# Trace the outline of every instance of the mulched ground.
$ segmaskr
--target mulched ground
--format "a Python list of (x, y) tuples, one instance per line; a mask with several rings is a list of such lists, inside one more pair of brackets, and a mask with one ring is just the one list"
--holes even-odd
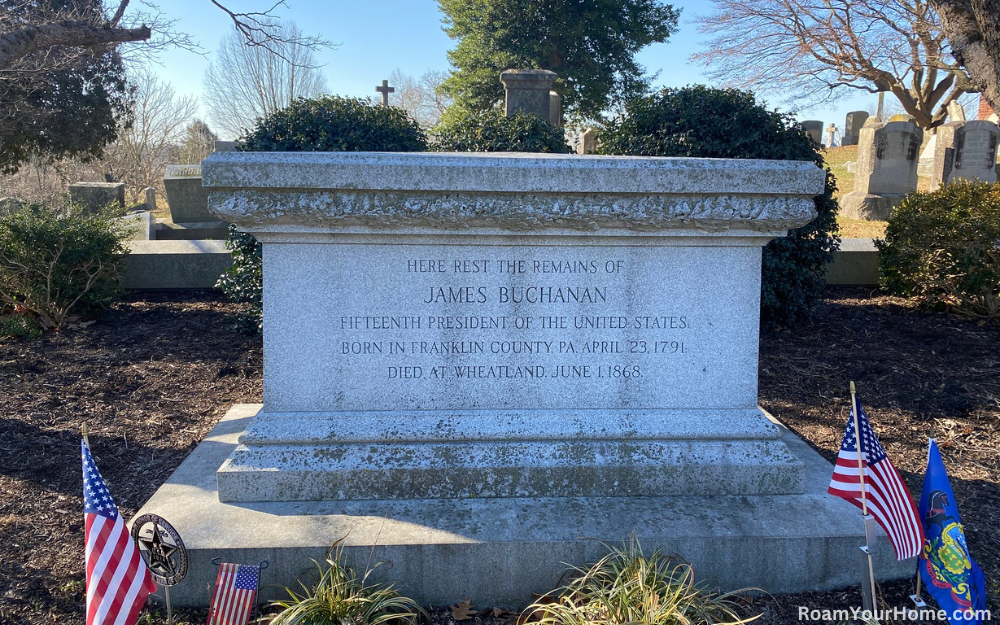
[[(37, 341), (0, 341), (0, 598), (0, 624), (83, 624), (82, 502), (79, 457), (79, 426), (89, 422), (93, 452), (125, 518), (129, 518), (205, 435), (231, 404), (261, 400), (261, 354), (258, 341), (230, 331), (233, 306), (212, 293), (145, 294), (132, 295), (117, 306), (111, 318), (86, 329), (46, 335)], [(859, 395), (887, 451), (915, 494), (921, 491), (928, 435), (938, 439), (960, 506), (971, 551), (985, 571), (990, 588), (990, 609), (1000, 612), (1000, 329), (915, 310), (905, 301), (857, 290), (834, 289), (811, 321), (790, 332), (763, 335), (761, 345), (760, 403), (832, 461), (850, 409), (846, 381), (857, 380)], [(747, 614), (763, 612), (767, 625), (797, 622), (798, 605), (830, 610), (860, 605), (857, 587), (840, 591), (744, 600)], [(882, 585), (886, 606), (906, 606), (912, 581)], [(508, 622), (510, 614), (477, 605), (476, 624)], [(456, 623), (450, 609), (432, 610), (435, 624)], [(205, 622), (204, 612), (184, 611), (175, 616), (189, 623)], [(165, 623), (162, 611), (140, 622)]]

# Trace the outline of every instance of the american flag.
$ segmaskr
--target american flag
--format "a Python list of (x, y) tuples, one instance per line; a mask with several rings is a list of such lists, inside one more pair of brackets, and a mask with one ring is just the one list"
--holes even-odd
[(220, 568), (210, 608), (207, 625), (246, 625), (253, 607), (259, 579), (259, 566), (222, 563)]
[(156, 590), (155, 584), (94, 462), (86, 443), (82, 442), (85, 536), (86, 584), (86, 625), (133, 625), (148, 595)]
[[(853, 402), (858, 419), (858, 426), (861, 432), (861, 453), (867, 509), (886, 533), (895, 550), (898, 561), (919, 555), (923, 542), (923, 529), (908, 489), (882, 447), (856, 397)], [(845, 499), (859, 508), (863, 507), (861, 495), (861, 481), (859, 475), (857, 438), (852, 414), (847, 425), (834, 470), (828, 493)]]

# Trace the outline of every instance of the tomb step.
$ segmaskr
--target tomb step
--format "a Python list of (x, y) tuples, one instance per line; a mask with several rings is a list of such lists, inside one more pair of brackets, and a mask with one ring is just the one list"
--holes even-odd
[[(211, 559), (243, 563), (270, 562), (262, 577), (261, 601), (279, 598), (286, 587), (297, 588), (296, 576), (315, 569), (309, 558), (322, 561), (335, 540), (343, 539), (345, 559), (361, 569), (382, 561), (370, 580), (397, 583), (399, 591), (424, 605), (446, 605), (469, 597), (473, 605), (520, 608), (530, 601), (532, 593), (548, 593), (559, 584), (568, 564), (581, 567), (606, 553), (602, 543), (619, 544), (634, 533), (647, 554), (660, 548), (693, 564), (697, 581), (723, 591), (755, 586), (773, 594), (833, 589), (858, 583), (864, 527), (854, 506), (825, 493), (833, 467), (795, 435), (781, 427), (782, 439), (794, 457), (804, 464), (804, 494), (771, 496), (452, 499), (377, 501), (321, 501), (230, 504), (219, 501), (215, 472), (234, 448), (259, 405), (235, 406), (138, 513), (161, 514), (178, 530), (188, 549), (189, 573), (170, 593), (174, 605), (207, 606), (207, 589), (219, 573)], [(877, 579), (894, 579), (912, 575), (914, 560), (898, 562), (883, 535), (874, 559)]]
[(707, 495), (757, 495), (802, 493), (802, 465), (781, 441), (699, 441), (691, 440), (623, 441), (577, 440), (569, 441), (466, 442), (323, 445), (240, 445), (218, 471), (218, 490), (222, 502), (337, 500), (388, 500), (426, 498), (599, 497), (676, 496), (697, 492)]

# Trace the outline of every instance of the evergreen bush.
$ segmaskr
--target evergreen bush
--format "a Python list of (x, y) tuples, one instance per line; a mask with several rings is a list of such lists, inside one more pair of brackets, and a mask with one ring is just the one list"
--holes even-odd
[[(58, 209), (30, 203), (0, 218), (0, 300), (9, 311), (21, 316), (27, 315), (46, 328), (61, 328), (70, 316), (92, 319), (102, 317), (121, 292), (119, 277), (127, 253), (126, 234), (117, 219), (123, 215), (123, 211), (110, 206), (98, 212), (87, 212), (73, 205)], [(4, 324), (10, 328), (21, 327), (31, 335), (32, 320), (9, 320)]]
[(519, 112), (508, 118), (498, 108), (481, 114), (464, 113), (447, 117), (433, 129), (434, 141), (432, 148), (436, 151), (474, 152), (520, 152), (567, 153), (571, 151), (566, 143), (563, 129), (532, 114)]
[[(624, 115), (607, 124), (600, 135), (599, 153), (651, 156), (791, 160), (810, 161), (822, 168), (825, 164), (819, 146), (787, 115), (767, 110), (752, 93), (731, 89), (713, 89), (702, 85), (676, 89), (665, 89), (656, 94), (635, 99), (628, 103)], [(762, 321), (767, 325), (786, 326), (805, 316), (820, 298), (825, 285), (824, 268), (840, 244), (835, 234), (837, 205), (833, 198), (835, 179), (827, 168), (825, 192), (814, 199), (818, 216), (811, 222), (768, 244), (763, 251), (761, 306)]]
[(956, 182), (929, 193), (915, 193), (908, 196), (890, 214), (885, 239), (875, 241), (879, 250), (881, 286), (892, 293), (913, 298), (927, 307), (1000, 323), (1000, 184)]
[[(427, 148), (426, 138), (419, 125), (401, 109), (374, 105), (364, 100), (331, 96), (323, 96), (313, 99), (298, 98), (288, 107), (261, 119), (237, 147), (237, 151), (396, 151), (400, 152), (423, 151)], [(215, 284), (233, 301), (247, 303), (247, 310), (238, 316), (238, 329), (252, 333), (259, 331), (262, 325), (262, 258), (260, 245), (254, 237), (230, 227), (226, 246), (232, 251), (234, 264)]]

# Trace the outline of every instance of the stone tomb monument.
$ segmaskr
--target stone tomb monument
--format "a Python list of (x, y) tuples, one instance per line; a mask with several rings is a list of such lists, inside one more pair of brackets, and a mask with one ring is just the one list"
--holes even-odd
[(840, 203), (842, 215), (853, 219), (876, 220), (886, 220), (892, 208), (900, 202), (905, 195), (914, 192), (917, 186), (918, 154), (923, 135), (922, 130), (912, 121), (891, 121), (885, 124), (873, 117), (867, 120), (861, 130), (858, 152), (854, 190), (843, 197)]
[(82, 206), (85, 211), (92, 212), (98, 211), (109, 205), (116, 205), (123, 209), (125, 205), (125, 184), (120, 182), (78, 182), (68, 185), (70, 197), (72, 201)]
[(208, 190), (202, 186), (201, 166), (193, 164), (185, 165), (167, 165), (163, 181), (172, 224), (161, 223), (157, 233), (157, 238), (168, 239), (213, 239), (225, 238), (227, 233), (227, 224), (208, 212)]
[(500, 79), (505, 89), (505, 114), (508, 118), (518, 112), (530, 113), (557, 126), (562, 126), (561, 96), (552, 90), (558, 77), (557, 73), (547, 70), (508, 70), (501, 73)]
[[(440, 605), (466, 596), (477, 604), (518, 606), (555, 587), (566, 563), (582, 564), (603, 554), (599, 540), (619, 542), (634, 532), (648, 550), (663, 548), (693, 561), (700, 578), (722, 588), (757, 586), (778, 592), (854, 583), (862, 524), (853, 506), (825, 494), (832, 466), (767, 417), (756, 405), (761, 246), (814, 218), (813, 197), (823, 190), (824, 173), (812, 163), (561, 155), (393, 153), (215, 153), (203, 165), (212, 211), (262, 241), (264, 265), (264, 405), (235, 407), (142, 510), (163, 514), (181, 532), (192, 553), (191, 579), (171, 591), (180, 603), (202, 603), (214, 556), (240, 561), (270, 560), (269, 583), (284, 585), (344, 535), (348, 557), (393, 563), (378, 570), (416, 600)], [(899, 568), (887, 549), (880, 556), (880, 574), (907, 574), (912, 564)]]
[(931, 191), (954, 180), (968, 180), (992, 183), (997, 181), (997, 167), (996, 163), (1000, 130), (996, 124), (983, 120), (951, 122), (939, 127), (934, 148), (934, 157), (931, 173)]

